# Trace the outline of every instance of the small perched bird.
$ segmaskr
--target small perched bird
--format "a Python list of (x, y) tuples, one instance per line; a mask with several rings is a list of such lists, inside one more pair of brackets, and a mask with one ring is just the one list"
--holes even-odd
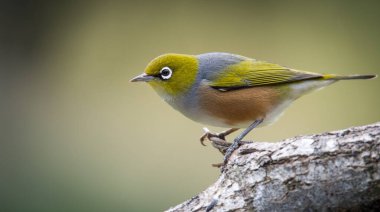
[(225, 151), (224, 164), (228, 161), (231, 154), (242, 143), (242, 139), (254, 128), (268, 125), (276, 121), (285, 109), (296, 99), (309, 92), (317, 90), (340, 80), (363, 79), (368, 79), (376, 77), (376, 75), (347, 75), (321, 74), (290, 69), (279, 65), (257, 60), (234, 54), (217, 52), (197, 55), (175, 54), (164, 54), (152, 60), (147, 66), (144, 73), (132, 79), (131, 82), (146, 82), (153, 87), (162, 98), (175, 109), (194, 121), (213, 126), (231, 128), (231, 129), (219, 134), (212, 134), (208, 132), (201, 138), (202, 144), (205, 138), (219, 138), (223, 140), (226, 135), (240, 128), (246, 128)]

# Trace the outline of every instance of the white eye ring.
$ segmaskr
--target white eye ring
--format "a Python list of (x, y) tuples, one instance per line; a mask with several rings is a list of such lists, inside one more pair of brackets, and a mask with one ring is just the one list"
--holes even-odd
[(163, 67), (160, 71), (160, 75), (162, 79), (166, 80), (170, 78), (171, 78), (173, 71), (168, 67)]

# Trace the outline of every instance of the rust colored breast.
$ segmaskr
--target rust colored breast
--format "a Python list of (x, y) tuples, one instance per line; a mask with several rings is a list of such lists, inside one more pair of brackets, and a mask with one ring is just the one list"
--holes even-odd
[(281, 101), (281, 92), (279, 89), (272, 86), (266, 86), (247, 88), (229, 91), (220, 91), (212, 88), (206, 85), (201, 85), (198, 91), (200, 99), (199, 100), (200, 107), (210, 115), (224, 120), (225, 124), (233, 126), (238, 124), (265, 118), (268, 113)]

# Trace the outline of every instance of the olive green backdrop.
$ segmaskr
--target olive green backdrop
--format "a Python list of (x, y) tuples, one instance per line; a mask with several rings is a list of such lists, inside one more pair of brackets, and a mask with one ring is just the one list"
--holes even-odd
[[(380, 52), (379, 1), (176, 1), (73, 1), (44, 3), (44, 1), (3, 1), (0, 10), (0, 70), (1, 125), (0, 170), (0, 206), (3, 211), (161, 211), (177, 204), (197, 194), (217, 179), (219, 171), (209, 165), (222, 161), (221, 154), (209, 146), (200, 146), (198, 139), (202, 132), (202, 125), (192, 122), (168, 106), (147, 84), (129, 83), (129, 79), (142, 72), (149, 61), (158, 55), (169, 52), (195, 54), (216, 51), (230, 52), (276, 63), (301, 70), (342, 74), (353, 74), (380, 73)], [(380, 121), (380, 78), (368, 81), (349, 81), (337, 83), (323, 90), (304, 97), (294, 103), (277, 123), (269, 127), (256, 130), (247, 137), (259, 141), (274, 141), (301, 134), (317, 133)], [(223, 129), (210, 128), (218, 131)]]

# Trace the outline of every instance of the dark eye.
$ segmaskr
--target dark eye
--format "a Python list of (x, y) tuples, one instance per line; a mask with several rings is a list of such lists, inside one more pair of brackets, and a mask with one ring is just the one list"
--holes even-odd
[(172, 75), (172, 70), (168, 67), (164, 67), (160, 70), (160, 74), (161, 78), (165, 80), (169, 79)]

